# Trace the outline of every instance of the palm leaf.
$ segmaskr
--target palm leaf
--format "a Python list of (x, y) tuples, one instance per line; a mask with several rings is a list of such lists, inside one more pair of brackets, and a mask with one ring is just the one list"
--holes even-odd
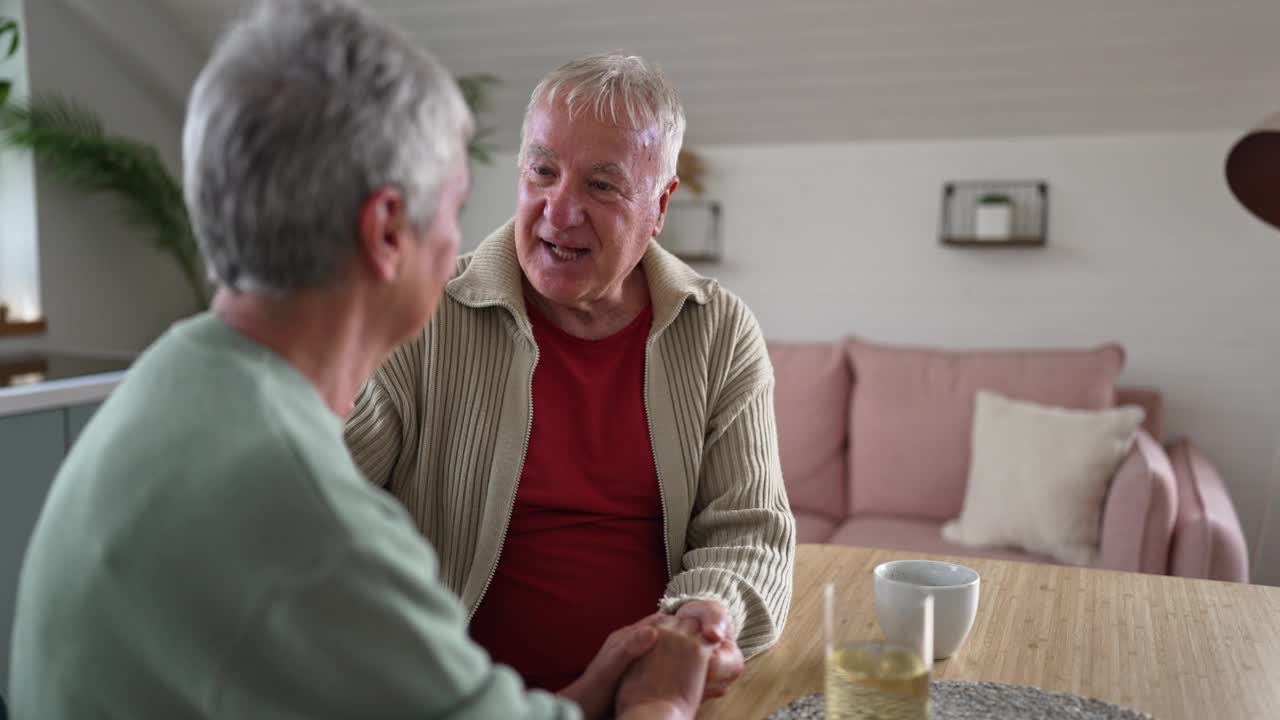
[[(456, 77), (456, 81), (465, 101), (474, 116), (478, 116), (489, 111), (489, 90), (500, 81), (495, 75), (484, 73)], [(488, 164), (492, 162), (493, 145), (487, 141), (495, 129), (490, 126), (479, 126), (476, 130), (467, 148), (468, 156), (477, 161)]]
[(54, 97), (40, 97), (27, 104), (0, 106), (0, 144), (31, 150), (42, 165), (73, 188), (89, 193), (111, 195), (126, 221), (143, 232), (145, 238), (154, 248), (171, 255), (182, 271), (200, 308), (207, 306), (208, 297), (198, 250), (186, 211), (181, 187), (169, 172), (154, 147), (125, 138), (108, 135), (94, 113), (71, 102)]
[[(208, 305), (208, 288), (179, 182), (171, 176), (154, 147), (125, 138), (108, 135), (95, 113), (68, 100), (50, 96), (38, 97), (27, 104), (5, 104), (4, 97), (8, 92), (8, 85), (0, 86), (0, 146), (30, 150), (40, 163), (57, 177), (82, 192), (113, 196), (124, 219), (142, 231), (152, 247), (171, 255), (180, 268), (200, 308)], [(459, 77), (456, 81), (474, 115), (488, 110), (488, 90), (499, 81), (494, 75), (482, 74)], [(479, 127), (468, 146), (468, 156), (480, 162), (491, 163), (493, 148), (487, 141), (495, 128)], [(14, 37), (10, 48), (17, 49), (17, 27), (13, 21), (0, 22), (0, 37), (12, 30)]]
[[(19, 48), (20, 36), (16, 20), (5, 17), (0, 17), (0, 61), (13, 56)], [(6, 103), (14, 83), (10, 80), (0, 80), (0, 107)], [(8, 48), (4, 50), (4, 43), (3, 38), (7, 35), (11, 35)]]
[(488, 110), (488, 91), (494, 85), (498, 84), (499, 80), (495, 75), (484, 73), (456, 77), (456, 81), (466, 103), (473, 113), (480, 113)]
[[(18, 25), (16, 20), (5, 17), (0, 17), (0, 59), (6, 59), (16, 54), (20, 46), (20, 35)], [(9, 45), (7, 49), (3, 49), (3, 39), (5, 35), (10, 35)]]

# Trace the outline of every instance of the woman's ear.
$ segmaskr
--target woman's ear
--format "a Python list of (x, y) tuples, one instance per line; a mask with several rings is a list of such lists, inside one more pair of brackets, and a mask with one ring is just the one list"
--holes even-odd
[(381, 283), (389, 283), (393, 281), (403, 260), (405, 246), (410, 237), (403, 194), (397, 187), (385, 186), (374, 190), (362, 204), (359, 216), (359, 250), (364, 263)]

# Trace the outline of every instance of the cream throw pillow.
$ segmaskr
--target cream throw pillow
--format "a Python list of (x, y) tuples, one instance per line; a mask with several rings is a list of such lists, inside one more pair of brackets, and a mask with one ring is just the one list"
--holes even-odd
[(1128, 452), (1146, 413), (1140, 408), (1130, 406), (1096, 411), (1070, 410), (1010, 399), (987, 390), (977, 394), (972, 440), (972, 457), (961, 516), (943, 525), (943, 538), (968, 547), (1016, 546), (1072, 565), (1093, 566), (1099, 558), (1099, 537), (1103, 504), (1111, 479)]

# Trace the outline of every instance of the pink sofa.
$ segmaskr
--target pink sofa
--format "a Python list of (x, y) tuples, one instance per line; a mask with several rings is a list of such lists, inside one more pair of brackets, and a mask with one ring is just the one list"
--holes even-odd
[(941, 535), (942, 524), (960, 513), (967, 476), (974, 395), (980, 388), (1046, 404), (1087, 410), (1133, 403), (1146, 409), (1147, 418), (1127, 459), (1118, 467), (1102, 511), (1101, 566), (1110, 569), (1247, 581), (1247, 556), (1239, 522), (1220, 478), (1203, 454), (1187, 442), (1162, 448), (1162, 396), (1155, 390), (1115, 387), (1125, 354), (1118, 344), (1083, 350), (1025, 350), (957, 351), (885, 345), (854, 338), (831, 342), (769, 342), (776, 379), (775, 398), (782, 469), (797, 524), (798, 541), (882, 547), (911, 551), (1054, 562), (1013, 548), (972, 549), (948, 543)]

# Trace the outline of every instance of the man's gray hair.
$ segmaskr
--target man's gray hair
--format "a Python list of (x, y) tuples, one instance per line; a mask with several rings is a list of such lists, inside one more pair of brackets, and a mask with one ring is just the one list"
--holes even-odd
[(221, 284), (232, 289), (279, 295), (333, 283), (357, 247), (360, 208), (371, 192), (386, 185), (402, 190), (410, 218), (425, 231), (438, 207), (440, 189), (473, 130), (472, 116), (452, 77), (429, 53), (367, 11), (339, 0), (270, 0), (260, 4), (227, 31), (198, 78), (189, 103), (183, 139), (185, 197), (194, 231), (212, 275)]
[(571, 117), (581, 112), (590, 112), (600, 121), (637, 130), (656, 129), (661, 143), (659, 188), (663, 188), (676, 174), (677, 162), (686, 126), (685, 114), (677, 92), (658, 67), (639, 56), (614, 52), (588, 56), (568, 62), (547, 74), (533, 91), (522, 126), (522, 148), (527, 135), (529, 116), (537, 106), (554, 104), (559, 99), (566, 104)]

